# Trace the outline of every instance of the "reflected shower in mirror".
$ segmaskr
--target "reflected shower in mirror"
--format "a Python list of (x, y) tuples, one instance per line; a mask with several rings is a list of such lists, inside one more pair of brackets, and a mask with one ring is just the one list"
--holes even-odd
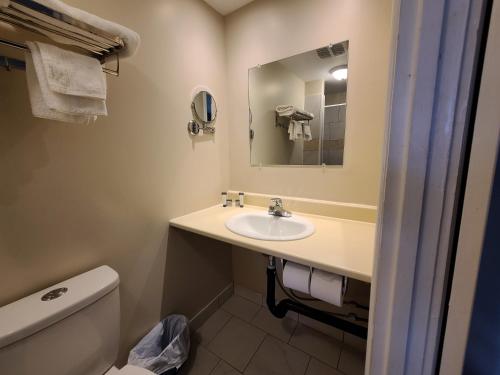
[(332, 165), (341, 166), (344, 162), (344, 143), (346, 123), (348, 66), (348, 40), (250, 69), (249, 74), (250, 137), (251, 151), (251, 165)]

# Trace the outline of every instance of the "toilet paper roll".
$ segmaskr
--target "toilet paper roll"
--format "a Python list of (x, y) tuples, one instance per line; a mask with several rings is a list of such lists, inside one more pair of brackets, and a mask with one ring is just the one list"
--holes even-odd
[(344, 277), (336, 274), (314, 269), (312, 273), (310, 285), (310, 293), (312, 297), (322, 300), (340, 307), (343, 305), (343, 300), (345, 289)]
[(302, 265), (287, 261), (284, 266), (283, 275), (283, 280), (284, 286), (304, 293), (309, 294), (309, 289), (311, 277), (311, 272), (310, 267)]

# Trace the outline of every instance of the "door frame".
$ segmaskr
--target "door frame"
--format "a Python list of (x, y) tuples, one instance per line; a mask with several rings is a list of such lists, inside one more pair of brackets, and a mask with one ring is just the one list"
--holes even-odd
[(436, 372), (451, 250), (457, 210), (461, 202), (457, 200), (464, 161), (465, 144), (469, 128), (471, 95), (477, 65), (484, 11), (487, 0), (396, 0), (394, 5), (393, 70), (387, 118), (386, 144), (380, 198), (373, 279), (372, 283), (366, 369), (366, 373), (374, 375), (397, 374), (431, 374)]
[(500, 72), (497, 68), (500, 64), (500, 52), (497, 47), (500, 42), (500, 1), (491, 1), (488, 13), (488, 32), (487, 39), (484, 43), (483, 62), (478, 92), (477, 109), (475, 117), (470, 149), (470, 156), (463, 202), (463, 207), (460, 226), (465, 229), (459, 231), (456, 249), (456, 257), (450, 294), (448, 316), (444, 333), (442, 360), (440, 366), (440, 374), (454, 374), (462, 372), (467, 345), (481, 258), (485, 236), (498, 155), (500, 130), (500, 108), (498, 104), (498, 87), (500, 87)]

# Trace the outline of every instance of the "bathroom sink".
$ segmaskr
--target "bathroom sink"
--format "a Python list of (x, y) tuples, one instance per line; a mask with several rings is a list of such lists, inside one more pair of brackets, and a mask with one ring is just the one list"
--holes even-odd
[(254, 239), (276, 241), (285, 241), (303, 239), (313, 234), (315, 229), (313, 224), (307, 220), (303, 218), (295, 216), (289, 217), (280, 217), (274, 216), (264, 213), (255, 212), (253, 213), (244, 213), (233, 216), (225, 222), (226, 227), (234, 233)]

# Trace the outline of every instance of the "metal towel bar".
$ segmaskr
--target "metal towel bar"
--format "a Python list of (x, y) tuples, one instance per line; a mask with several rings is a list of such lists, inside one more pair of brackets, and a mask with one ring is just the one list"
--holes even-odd
[[(93, 26), (80, 21), (42, 5), (32, 0), (10, 0), (8, 7), (0, 7), (0, 21), (48, 37), (56, 37), (57, 41), (63, 44), (82, 49), (87, 54), (98, 59), (101, 63), (105, 63), (108, 57), (112, 57), (116, 59), (116, 69), (102, 68), (105, 73), (119, 76), (119, 60), (118, 51), (124, 47), (124, 43), (122, 39), (103, 30), (98, 29)], [(0, 43), (2, 45), (23, 50), (29, 50), (24, 44), (1, 38)], [(0, 55), (0, 65), (5, 66), (2, 60), (7, 61)], [(16, 65), (10, 65), (12, 68)], [(7, 58), (12, 61), (16, 60)]]
[[(4, 61), (16, 61), (19, 63), (11, 63), (10, 67), (18, 69), (23, 70), (25, 69), (25, 65), (22, 61), (4, 56), (0, 55), (0, 61), (1, 65), (9, 70), (9, 66), (4, 65)], [(4, 45), (9, 47), (26, 51), (29, 51), (29, 48), (24, 44), (7, 40), (0, 39), (0, 45)], [(120, 66), (119, 61), (119, 56), (117, 53), (113, 55), (116, 59), (116, 66), (115, 70), (107, 68), (103, 66), (102, 69), (104, 73), (110, 74), (115, 76), (119, 76), (119, 70)], [(19, 64), (20, 61), (24, 64)]]

